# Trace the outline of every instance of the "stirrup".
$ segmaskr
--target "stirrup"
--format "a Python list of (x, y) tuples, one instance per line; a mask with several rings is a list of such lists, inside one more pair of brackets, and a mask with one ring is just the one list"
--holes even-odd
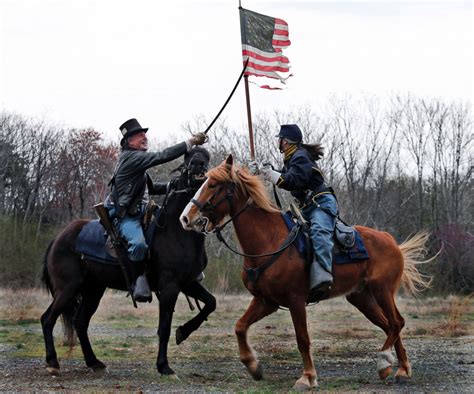
[(316, 303), (327, 298), (332, 289), (333, 281), (327, 281), (319, 284), (315, 287), (310, 290), (308, 298), (307, 303)]
[(145, 274), (142, 274), (136, 279), (133, 290), (133, 299), (138, 302), (147, 302), (151, 303), (152, 301), (152, 296), (150, 288)]

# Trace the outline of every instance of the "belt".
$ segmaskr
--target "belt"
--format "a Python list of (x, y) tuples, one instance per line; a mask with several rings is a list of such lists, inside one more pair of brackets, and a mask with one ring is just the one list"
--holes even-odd
[(320, 192), (319, 190), (309, 193), (309, 194), (306, 198), (304, 203), (303, 204), (299, 204), (299, 209), (304, 209), (308, 207), (314, 203), (317, 203), (316, 199), (322, 195), (329, 194), (335, 195), (334, 194), (333, 188), (331, 187), (324, 186)]

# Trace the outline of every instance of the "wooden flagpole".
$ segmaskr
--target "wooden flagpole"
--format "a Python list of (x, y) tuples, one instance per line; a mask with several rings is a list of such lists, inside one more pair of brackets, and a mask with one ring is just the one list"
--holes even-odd
[(247, 115), (248, 123), (249, 134), (250, 154), (250, 158), (252, 161), (255, 160), (255, 150), (254, 145), (253, 130), (252, 121), (251, 110), (249, 92), (248, 75), (244, 75), (244, 79), (246, 98)]
[[(244, 80), (246, 100), (247, 114), (249, 134), (250, 156), (251, 161), (255, 160), (255, 151), (254, 144), (253, 131), (251, 111), (249, 91), (248, 76), (249, 75), (244, 75)], [(241, 0), (239, 0), (239, 9), (242, 8), (241, 4)], [(250, 59), (248, 56), (246, 63), (246, 67)]]

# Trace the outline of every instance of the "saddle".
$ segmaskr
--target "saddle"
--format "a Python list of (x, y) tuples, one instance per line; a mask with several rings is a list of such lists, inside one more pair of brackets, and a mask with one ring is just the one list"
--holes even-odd
[[(337, 218), (334, 234), (333, 263), (338, 264), (353, 263), (367, 260), (369, 256), (359, 232), (352, 226), (348, 226)], [(300, 214), (293, 209), (282, 215), (289, 231), (298, 223), (301, 229), (294, 244), (301, 256), (309, 264), (313, 261), (313, 250), (312, 243), (309, 232), (309, 227)]]
[[(113, 265), (118, 265), (117, 255), (114, 247), (105, 229), (101, 224), (99, 220), (92, 220), (83, 227), (80, 232), (75, 244), (75, 251), (80, 254), (82, 259), (86, 259), (97, 263)], [(148, 221), (148, 224), (142, 222), (144, 230), (145, 239), (147, 244), (150, 245), (157, 229), (157, 221), (160, 215), (160, 210), (154, 213), (155, 219), (151, 220), (153, 215), (148, 215), (145, 213), (144, 219)], [(153, 206), (154, 211), (158, 206)]]

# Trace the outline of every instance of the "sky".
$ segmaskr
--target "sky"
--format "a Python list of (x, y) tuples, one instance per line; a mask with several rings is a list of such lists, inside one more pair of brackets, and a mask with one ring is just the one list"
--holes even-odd
[[(182, 129), (184, 123), (202, 115), (211, 121), (229, 94), (242, 68), (238, 0), (176, 0), (172, 1), (140, 0), (129, 1), (115, 0), (0, 0), (0, 109), (41, 118), (68, 127), (93, 127), (113, 139), (118, 138), (120, 124), (135, 116), (144, 127), (149, 127), (154, 138), (164, 141)], [(300, 106), (310, 106), (315, 109), (332, 95), (376, 95), (382, 98), (395, 94), (411, 93), (420, 96), (473, 101), (473, 11), (471, 1), (285, 1), (241, 0), (244, 8), (288, 21), (291, 46), (284, 52), (290, 59), (293, 75), (284, 91), (268, 91), (251, 84), (250, 93), (253, 113), (291, 110)], [(228, 125), (238, 129), (246, 127), (246, 111), (243, 83), (222, 115)]]

